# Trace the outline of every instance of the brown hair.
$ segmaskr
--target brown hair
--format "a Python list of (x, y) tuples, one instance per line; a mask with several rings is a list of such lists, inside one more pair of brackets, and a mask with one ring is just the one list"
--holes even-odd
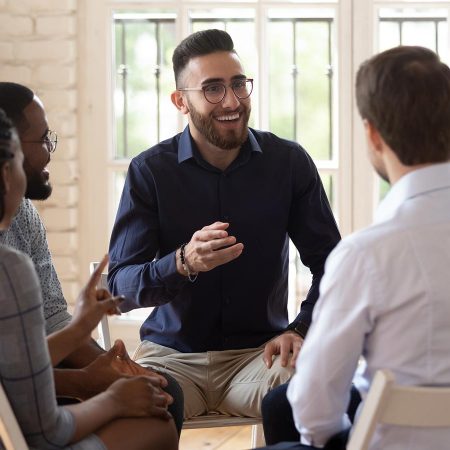
[(356, 82), (356, 100), (361, 117), (369, 121), (380, 133), (384, 140), (395, 153), (401, 162), (406, 165), (443, 162), (450, 160), (450, 70), (433, 51), (415, 46), (399, 46), (380, 53), (362, 64), (358, 70)]

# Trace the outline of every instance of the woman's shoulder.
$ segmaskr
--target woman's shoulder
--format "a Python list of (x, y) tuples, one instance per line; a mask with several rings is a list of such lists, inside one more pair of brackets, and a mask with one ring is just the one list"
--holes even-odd
[(30, 257), (24, 253), (16, 249), (6, 245), (0, 244), (0, 264), (3, 272), (11, 274), (12, 280), (22, 282), (26, 278), (26, 282), (35, 281), (37, 280), (33, 262)]
[(28, 264), (32, 263), (31, 259), (25, 253), (7, 245), (0, 244), (0, 262), (3, 264), (9, 263)]

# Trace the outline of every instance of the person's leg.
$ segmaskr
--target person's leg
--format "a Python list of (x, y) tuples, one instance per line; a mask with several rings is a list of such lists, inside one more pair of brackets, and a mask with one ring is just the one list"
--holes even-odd
[(167, 421), (155, 418), (130, 418), (128, 419), (118, 419), (106, 425), (96, 432), (96, 434), (104, 444), (108, 450), (174, 450), (178, 449), (178, 437), (173, 419)]
[[(170, 348), (158, 345), (149, 341), (143, 341), (134, 354), (133, 359), (139, 364), (146, 367), (150, 367), (155, 370), (176, 380), (184, 396), (184, 418), (188, 418), (204, 414), (208, 411), (207, 403), (204, 392), (204, 388), (206, 381), (206, 353), (182, 353)], [(175, 414), (179, 415), (178, 410)]]
[(269, 445), (284, 441), (290, 441), (295, 442), (300, 440), (300, 435), (297, 430), (293, 418), (292, 409), (286, 395), (288, 383), (283, 384), (283, 385), (276, 387), (267, 393), (262, 402), (261, 412), (262, 414), (264, 434), (266, 442)]
[(362, 400), (361, 396), (359, 392), (353, 384), (352, 383), (351, 392), (349, 406), (348, 405), (347, 413), (352, 424), (354, 423), (355, 416), (358, 408)]
[(281, 442), (277, 444), (263, 447), (260, 447), (254, 450), (318, 450), (317, 447), (314, 447), (306, 445), (301, 444), (297, 441), (298, 442)]
[[(267, 444), (274, 444), (284, 441), (300, 441), (300, 435), (295, 426), (291, 406), (287, 398), (286, 394), (288, 383), (275, 388), (264, 397), (262, 404), (262, 414), (265, 439)], [(352, 385), (349, 404), (347, 413), (352, 423), (353, 423), (357, 409), (361, 401), (361, 397), (357, 389)], [(348, 437), (348, 430), (335, 436), (330, 440), (328, 448), (345, 448), (345, 444)]]
[(164, 389), (167, 393), (171, 395), (174, 401), (170, 406), (169, 404), (168, 410), (171, 414), (174, 420), (175, 425), (179, 436), (180, 436), (183, 424), (184, 418), (184, 397), (183, 392), (181, 387), (174, 377), (173, 377), (168, 373), (161, 373), (168, 380), (168, 385)]
[(220, 390), (220, 398), (218, 395), (216, 409), (221, 413), (235, 416), (260, 417), (262, 400), (268, 391), (288, 380), (292, 374), (293, 369), (281, 366), (279, 357), (275, 358), (272, 366), (269, 370), (264, 363), (262, 356), (263, 352), (262, 348), (257, 349), (248, 349), (219, 352), (211, 352), (213, 357), (211, 364), (213, 368), (214, 386), (220, 385), (219, 380), (223, 380), (226, 384), (225, 388)]

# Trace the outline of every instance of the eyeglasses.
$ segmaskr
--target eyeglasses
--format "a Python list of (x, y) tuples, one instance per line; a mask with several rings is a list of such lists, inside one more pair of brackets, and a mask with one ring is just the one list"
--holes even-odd
[(53, 153), (56, 149), (57, 144), (58, 140), (57, 134), (55, 131), (49, 130), (48, 131), (46, 135), (42, 140), (36, 141), (22, 141), (20, 142), (27, 143), (44, 143), (46, 146), (49, 153)]
[[(205, 98), (209, 103), (216, 104), (221, 102), (225, 98), (227, 86), (223, 83), (215, 82), (217, 83), (211, 83), (199, 88), (180, 88), (176, 90), (181, 91), (203, 91)], [(240, 99), (244, 99), (248, 98), (251, 94), (253, 89), (253, 79), (237, 79), (232, 81), (228, 87), (232, 87), (231, 88), (235, 96)]]

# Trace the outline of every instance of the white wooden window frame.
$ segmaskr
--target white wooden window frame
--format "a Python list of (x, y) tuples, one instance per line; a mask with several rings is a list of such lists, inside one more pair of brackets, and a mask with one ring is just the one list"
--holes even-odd
[[(255, 35), (261, 49), (268, 48), (264, 43), (267, 11), (271, 8), (323, 8), (335, 10), (335, 43), (338, 47), (335, 75), (334, 102), (338, 102), (333, 114), (334, 132), (338, 134), (338, 150), (334, 161), (316, 162), (322, 173), (330, 173), (336, 176), (334, 189), (337, 202), (337, 213), (341, 234), (346, 235), (371, 223), (374, 210), (378, 202), (378, 181), (367, 159), (364, 131), (355, 105), (354, 92), (355, 74), (361, 62), (377, 52), (377, 37), (378, 9), (384, 7), (402, 7), (450, 8), (450, 2), (438, 1), (345, 0), (327, 1), (293, 1), (261, 0), (212, 3), (208, 1), (174, 1), (79, 0), (79, 142), (80, 180), (79, 225), (79, 252), (80, 282), (86, 279), (89, 263), (107, 252), (115, 205), (111, 191), (114, 170), (127, 170), (128, 160), (114, 160), (113, 153), (112, 78), (112, 13), (120, 9), (139, 11), (148, 10), (149, 6), (174, 11), (183, 19), (176, 22), (176, 40), (179, 41), (189, 33), (188, 11), (195, 8), (204, 9), (223, 8), (230, 4), (235, 8), (255, 8)], [(253, 110), (256, 128), (268, 129), (267, 96), (268, 69), (263, 65), (267, 58), (259, 58), (260, 88), (254, 93), (256, 106)], [(180, 130), (184, 123), (181, 114), (179, 120)]]

